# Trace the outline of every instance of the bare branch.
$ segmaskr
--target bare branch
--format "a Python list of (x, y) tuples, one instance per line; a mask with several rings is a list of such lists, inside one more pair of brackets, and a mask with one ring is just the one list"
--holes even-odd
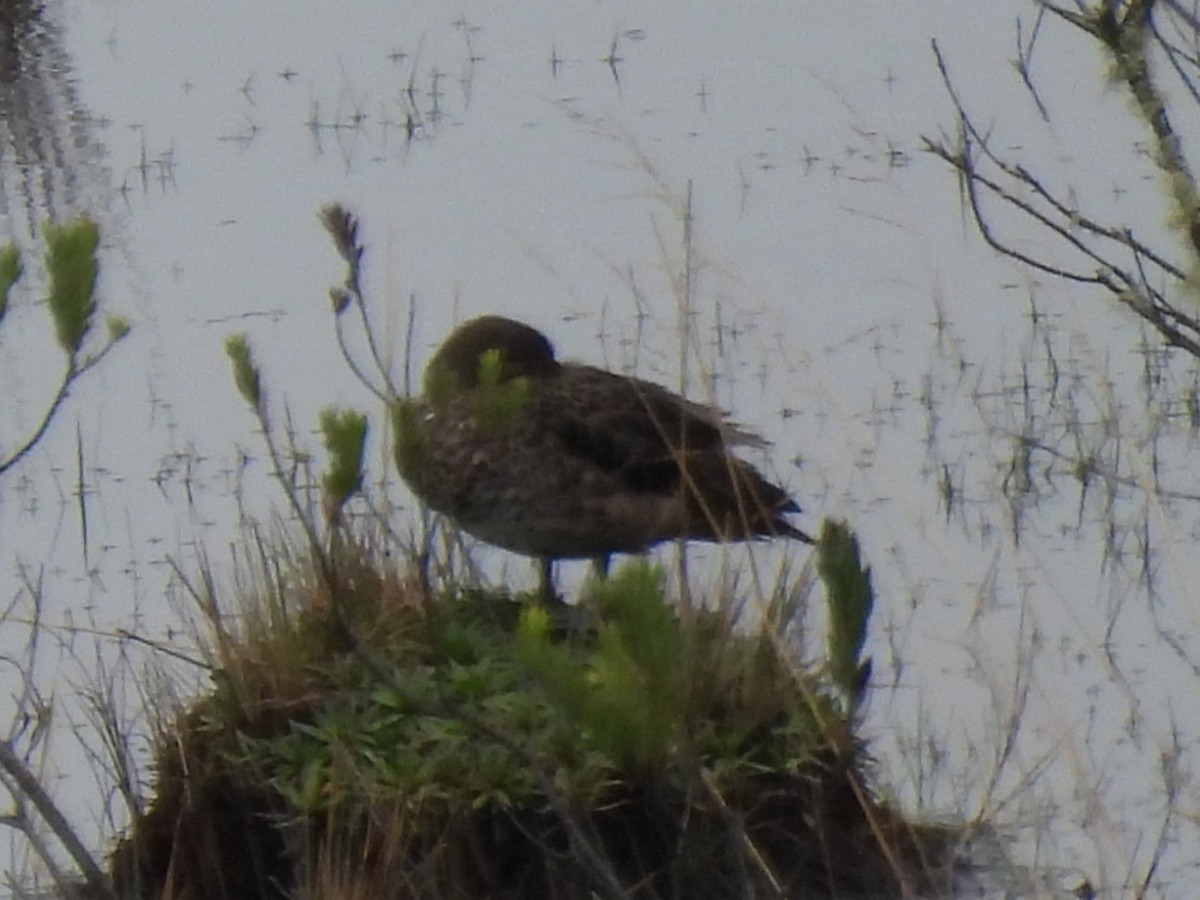
[(1023, 39), (1021, 23), (1018, 18), (1016, 31), (1017, 53), (1015, 65), (1027, 90), (1032, 98), (1043, 121), (1050, 122), (1050, 116), (1033, 82), (1030, 72), (1030, 66), (1045, 12), (1044, 8), (1038, 10), (1038, 15), (1027, 42)]
[[(984, 241), (997, 252), (1033, 270), (1071, 282), (1099, 285), (1155, 329), (1165, 343), (1200, 357), (1200, 319), (1174, 305), (1154, 283), (1164, 276), (1181, 285), (1188, 281), (1185, 269), (1137, 239), (1129, 228), (1106, 225), (1080, 211), (1076, 202), (1059, 199), (1028, 167), (1005, 160), (993, 151), (988, 137), (973, 122), (955, 88), (945, 60), (935, 40), (932, 45), (938, 69), (959, 120), (958, 146), (951, 147), (946, 139), (924, 139), (924, 148), (956, 169), (971, 215)], [(1080, 255), (1091, 265), (1088, 269), (1052, 261), (1053, 242), (1029, 253), (999, 234), (984, 202), (984, 194), (995, 198), (1050, 233), (1063, 246)], [(1191, 186), (1190, 175), (1180, 154), (1177, 162), (1170, 162), (1160, 155), (1159, 166), (1180, 165), (1175, 179)], [(1156, 136), (1177, 149), (1165, 115), (1157, 117)], [(1195, 188), (1174, 186), (1173, 198), (1185, 207)], [(1120, 246), (1122, 259), (1127, 252), (1128, 263), (1121, 262), (1105, 244)], [(1143, 89), (1143, 96), (1157, 97), (1156, 89)], [(1190, 206), (1187, 218), (1195, 218), (1195, 207)], [(995, 176), (981, 169), (981, 165), (995, 171)], [(1058, 14), (1065, 11), (1044, 5)], [(1066, 10), (1067, 18), (1077, 15)]]
[(97, 862), (93, 859), (69, 821), (46, 791), (41, 783), (16, 752), (12, 744), (5, 740), (0, 740), (0, 768), (14, 783), (20, 796), (27, 798), (69, 854), (83, 876), (91, 895), (109, 900), (117, 900), (115, 892)]

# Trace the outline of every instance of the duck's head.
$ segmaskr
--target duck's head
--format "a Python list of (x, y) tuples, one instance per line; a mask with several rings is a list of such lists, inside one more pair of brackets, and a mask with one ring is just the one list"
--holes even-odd
[(555, 375), (560, 368), (549, 340), (537, 330), (519, 321), (496, 315), (487, 315), (470, 320), (459, 327), (448, 337), (430, 360), (425, 373), (425, 392), (432, 397), (444, 397), (449, 393), (478, 388), (482, 383), (503, 384), (518, 378), (545, 378)]

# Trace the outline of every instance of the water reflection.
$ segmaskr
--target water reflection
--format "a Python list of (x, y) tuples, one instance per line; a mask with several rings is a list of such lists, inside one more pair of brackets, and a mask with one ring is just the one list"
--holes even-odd
[(101, 166), (102, 148), (92, 135), (92, 120), (80, 101), (73, 82), (71, 62), (63, 46), (62, 31), (52, 8), (34, 0), (8, 0), (0, 5), (0, 213), (10, 240), (32, 240), (41, 222), (47, 218), (58, 220), (86, 211), (96, 214), (89, 201), (96, 186), (103, 183)]

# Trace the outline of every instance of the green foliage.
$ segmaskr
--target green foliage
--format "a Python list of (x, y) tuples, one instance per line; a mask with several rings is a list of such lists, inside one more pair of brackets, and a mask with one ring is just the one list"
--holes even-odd
[(428, 365), (424, 374), (422, 385), (425, 400), (435, 409), (441, 409), (460, 392), (464, 386), (460, 384), (460, 380), (450, 368), (444, 365), (438, 365), (435, 360)]
[(130, 332), (131, 327), (127, 319), (121, 316), (113, 315), (106, 315), (105, 322), (109, 343), (114, 344), (124, 338)]
[(255, 411), (261, 414), (263, 407), (260, 373), (253, 360), (251, 350), (245, 333), (230, 336), (225, 342), (225, 350), (232, 363), (235, 383), (239, 392)]
[[(825, 741), (812, 713), (813, 697), (803, 697), (791, 673), (771, 662), (771, 641), (734, 635), (714, 617), (701, 627), (682, 625), (664, 597), (662, 571), (640, 560), (594, 588), (589, 601), (598, 618), (595, 633), (565, 636), (544, 607), (521, 609), (514, 634), (510, 606), (495, 596), (468, 594), (440, 598), (439, 628), (424, 635), (402, 628), (411, 637), (377, 648), (387, 673), (352, 652), (335, 664), (282, 653), (300, 671), (325, 683), (315, 704), (281, 732), (239, 739), (226, 753), (237, 769), (259, 771), (297, 811), (308, 813), (350, 805), (398, 801), (420, 818), (543, 802), (548, 778), (571, 803), (598, 804), (623, 776), (689, 771), (699, 763), (724, 785), (733, 785), (770, 765), (791, 772), (804, 771)], [(261, 648), (243, 675), (263, 672)], [(225, 696), (259, 696), (260, 690), (243, 688)], [(223, 714), (241, 718), (234, 708)]]
[(651, 685), (665, 689), (678, 670), (681, 650), (680, 626), (665, 595), (663, 571), (642, 557), (622, 567), (612, 578), (599, 580), (592, 585), (589, 598), (606, 623), (601, 632), (601, 644), (608, 632), (616, 632), (621, 643), (644, 669)]
[(846, 699), (849, 710), (856, 708), (862, 697), (871, 669), (870, 658), (860, 658), (875, 598), (869, 568), (861, 565), (858, 540), (848, 526), (841, 522), (827, 521), (823, 527), (818, 547), (818, 571), (825, 585), (829, 616), (828, 659), (832, 681)]
[(478, 372), (474, 383), (464, 384), (462, 376), (447, 365), (430, 364), (427, 368), (424, 379), (425, 398), (434, 409), (442, 409), (465, 391), (470, 391), (472, 412), (484, 428), (501, 428), (515, 420), (529, 400), (531, 387), (526, 377), (506, 377), (503, 351), (492, 349), (481, 354), (478, 361)]
[(368, 424), (366, 415), (352, 410), (342, 410), (328, 408), (320, 412), (319, 421), (325, 447), (329, 457), (329, 465), (322, 477), (322, 487), (328, 504), (334, 509), (339, 509), (361, 486), (363, 478), (363, 460)]
[(420, 402), (409, 398), (401, 398), (391, 406), (390, 419), (392, 428), (393, 452), (397, 470), (404, 479), (410, 483), (419, 482), (426, 455), (426, 445), (423, 428), (424, 407)]
[[(590, 749), (612, 759), (618, 766), (643, 770), (663, 767), (684, 744), (692, 744), (704, 717), (699, 705), (691, 701), (704, 696), (702, 691), (692, 692), (688, 677), (690, 668), (679, 623), (674, 617), (662, 591), (662, 572), (643, 560), (636, 560), (608, 580), (595, 584), (588, 600), (602, 619), (592, 645), (585, 654), (576, 648), (553, 642), (547, 613), (539, 608), (524, 611), (517, 632), (516, 657), (535, 676)], [(736, 653), (736, 641), (727, 648)]]
[(548, 611), (542, 606), (530, 606), (522, 611), (516, 635), (515, 658), (543, 684), (548, 686), (555, 702), (569, 718), (576, 721), (585, 714), (590, 687), (587, 670), (581, 667), (569, 648), (559, 644), (554, 640)]
[(502, 350), (493, 349), (481, 354), (479, 368), (479, 382), (474, 394), (474, 412), (483, 427), (497, 429), (514, 422), (529, 401), (531, 386), (528, 379), (524, 377), (504, 379), (504, 363)]
[[(80, 350), (90, 330), (96, 309), (95, 291), (98, 268), (96, 253), (99, 243), (99, 230), (92, 221), (82, 218), (61, 225), (48, 223), (43, 227), (46, 243), (45, 266), (48, 274), (49, 290), (46, 300), (55, 328), (57, 340), (67, 357), (63, 373), (40, 421), (16, 447), (0, 458), (0, 475), (9, 470), (39, 444), (62, 408), (73, 383), (102, 360), (118, 341), (130, 331), (130, 325), (121, 317), (107, 317), (108, 338), (103, 346), (81, 359)], [(10, 244), (0, 248), (0, 322), (5, 317), (12, 287), (22, 274), (22, 262), (18, 249)]]
[(504, 367), (504, 353), (499, 349), (494, 348), (483, 352), (479, 358), (478, 382), (482, 387), (493, 388), (503, 383)]
[(326, 698), (308, 721), (295, 721), (286, 733), (264, 739), (244, 739), (228, 758), (239, 767), (265, 768), (270, 784), (301, 813), (394, 800), (403, 803), (419, 820), (432, 819), (487, 807), (503, 808), (536, 794), (537, 784), (531, 758), (550, 768), (572, 765), (571, 794), (583, 803), (594, 799), (611, 777), (611, 764), (597, 756), (578, 764), (562, 721), (528, 683), (494, 630), (481, 626), (460, 606), (441, 641), (431, 645), (411, 647), (395, 660), (394, 679), (381, 681), (352, 665), (326, 672), (332, 678)]
[[(531, 672), (588, 749), (613, 760), (619, 768), (645, 771), (665, 768), (682, 753), (736, 770), (746, 761), (742, 755), (765, 752), (778, 763), (784, 759), (805, 759), (821, 743), (820, 729), (811, 711), (821, 700), (815, 696), (802, 701), (796, 678), (779, 660), (769, 641), (731, 634), (728, 624), (709, 617), (685, 627), (674, 615), (664, 595), (662, 572), (642, 559), (625, 566), (614, 577), (594, 585), (588, 602), (601, 619), (594, 639), (584, 647), (555, 642), (546, 611), (532, 608), (523, 612), (517, 631), (516, 659)], [(793, 729), (777, 729), (768, 751), (754, 737), (767, 721), (790, 720)]]
[(596, 583), (591, 597), (604, 620), (598, 635), (591, 673), (593, 727), (603, 739), (605, 748), (622, 761), (642, 765), (662, 762), (687, 724), (682, 718), (687, 712), (679, 625), (664, 597), (662, 572), (643, 559), (624, 567), (614, 578)]
[(47, 266), (50, 277), (50, 291), (48, 299), (59, 344), (73, 359), (76, 355), (89, 330), (96, 307), (94, 292), (98, 269), (96, 253), (99, 243), (99, 230), (94, 223), (84, 217), (61, 225), (46, 224), (44, 231), (48, 247)]
[(616, 576), (595, 586), (590, 599), (603, 618), (591, 651), (582, 658), (572, 647), (553, 643), (544, 610), (526, 610), (518, 628), (517, 659), (528, 667), (590, 746), (622, 765), (641, 769), (664, 764), (685, 724), (686, 709), (681, 690), (682, 663), (677, 622), (671, 616), (662, 594), (661, 573), (642, 560), (624, 567)]
[(8, 298), (12, 287), (22, 274), (22, 268), (19, 250), (12, 243), (0, 248), (0, 321), (4, 318), (8, 305)]

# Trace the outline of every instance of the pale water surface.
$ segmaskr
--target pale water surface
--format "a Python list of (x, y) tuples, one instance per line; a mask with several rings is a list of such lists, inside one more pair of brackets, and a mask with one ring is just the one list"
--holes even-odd
[[(867, 717), (882, 789), (912, 811), (935, 817), (985, 816), (1012, 837), (1021, 896), (1092, 884), (1111, 897), (1133, 894), (1158, 856), (1148, 896), (1188, 898), (1200, 875), (1196, 773), (1200, 694), (1195, 501), (1146, 501), (1154, 459), (1183, 490), (1191, 438), (1129, 435), (1122, 460), (1138, 478), (1113, 506), (1046, 480), (1040, 503), (1004, 500), (1023, 406), (1013, 391), (1023, 360), (1043, 359), (1028, 324), (1031, 295), (1046, 309), (1090, 421), (1103, 409), (1142, 405), (1134, 324), (1103, 297), (1034, 282), (984, 249), (962, 211), (955, 179), (920, 148), (920, 137), (955, 126), (928, 42), (938, 38), (963, 93), (995, 128), (994, 139), (1086, 192), (1099, 210), (1152, 236), (1162, 221), (1148, 163), (1132, 149), (1142, 135), (1080, 39), (1063, 27), (1044, 31), (1040, 72), (1056, 127), (1040, 128), (1010, 62), (1016, 17), (1034, 15), (1023, 2), (831, 3), (482, 3), (54, 2), (16, 35), (0, 88), (0, 220), (31, 269), (0, 335), (0, 447), (35, 425), (58, 366), (35, 275), (40, 222), (86, 212), (104, 229), (103, 305), (133, 322), (132, 337), (78, 389), (41, 448), (0, 484), (0, 602), (17, 602), (0, 641), (14, 655), (27, 638), (28, 585), (41, 583), (48, 634), (37, 683), (60, 707), (49, 772), (60, 795), (98, 844), (125, 820), (117, 802), (104, 796), (72, 731), (89, 734), (75, 690), (100, 665), (137, 673), (146, 650), (119, 633), (181, 643), (177, 566), (194, 573), (200, 547), (228, 584), (241, 514), (268, 521), (284, 504), (270, 482), (254, 422), (234, 390), (222, 344), (235, 331), (249, 334), (280, 418), (286, 409), (313, 451), (316, 410), (334, 403), (381, 413), (338, 356), (327, 292), (343, 271), (315, 216), (324, 203), (341, 200), (361, 215), (379, 331), (401, 371), (409, 303), (415, 304), (414, 370), (458, 319), (491, 310), (530, 320), (554, 339), (563, 356), (629, 369), (705, 397), (708, 372), (715, 399), (773, 442), (762, 461), (802, 502), (805, 528), (842, 516), (859, 532), (880, 593), (871, 644), (876, 682)], [(690, 185), (693, 220), (692, 314), (682, 317), (683, 215)], [(756, 563), (768, 579), (787, 550), (731, 551), (734, 572)], [(530, 583), (524, 561), (488, 555), (490, 576)], [(89, 555), (81, 556), (77, 461), (83, 451)], [(1138, 534), (1151, 540), (1153, 581), (1148, 591)], [(0, 696), (16, 696), (22, 681), (10, 666)], [(947, 515), (943, 476), (960, 491)], [(684, 318), (696, 340), (680, 350)], [(1110, 519), (1122, 536), (1105, 546)]]

